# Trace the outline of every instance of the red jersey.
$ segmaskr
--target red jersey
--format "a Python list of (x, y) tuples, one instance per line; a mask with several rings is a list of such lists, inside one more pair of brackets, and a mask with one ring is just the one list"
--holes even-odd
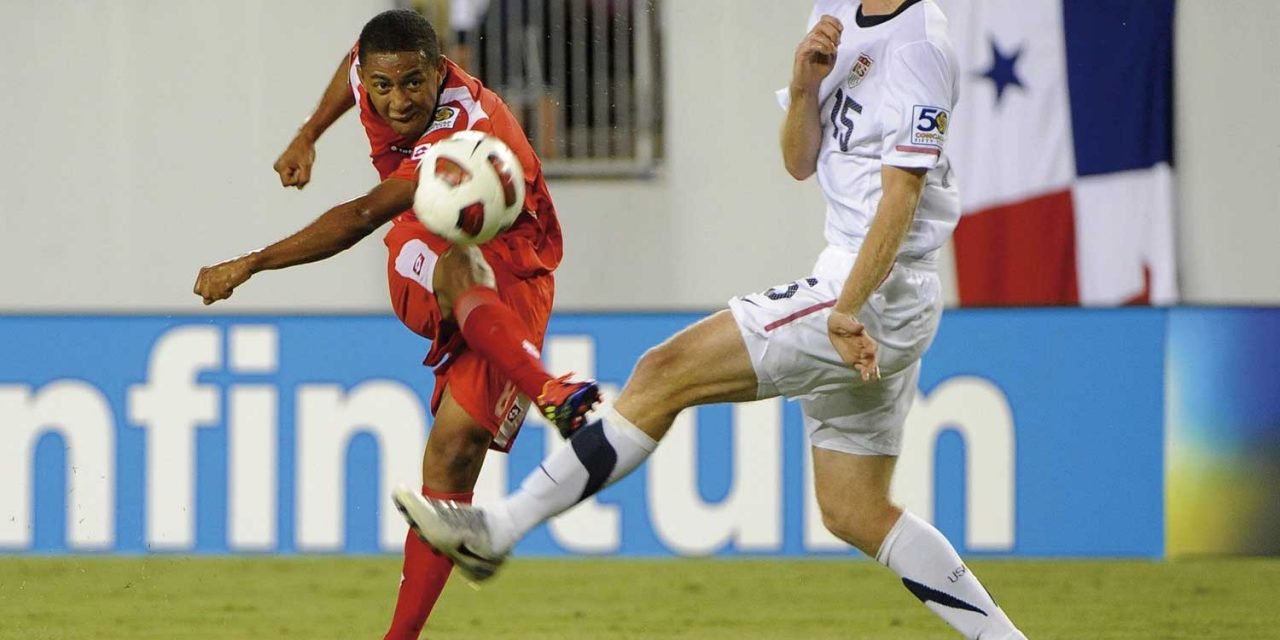
[[(402, 138), (376, 113), (358, 76), (358, 50), (353, 48), (350, 57), (350, 86), (360, 110), (360, 118), (371, 144), (371, 159), (381, 179), (402, 179), (416, 182), (419, 160), (429, 146), (458, 131), (475, 130), (496, 136), (509, 146), (519, 159), (525, 173), (526, 193), (523, 211), (511, 228), (480, 247), (487, 259), (507, 264), (515, 275), (529, 277), (552, 272), (562, 259), (562, 237), (557, 215), (542, 173), (541, 164), (520, 125), (501, 98), (453, 62), (446, 60), (446, 71), (432, 123), (424, 134), (416, 140)], [(422, 238), (435, 253), (442, 254), (451, 245), (448, 241), (428, 231), (410, 210), (397, 215), (387, 236), (390, 247), (392, 237), (410, 234)]]

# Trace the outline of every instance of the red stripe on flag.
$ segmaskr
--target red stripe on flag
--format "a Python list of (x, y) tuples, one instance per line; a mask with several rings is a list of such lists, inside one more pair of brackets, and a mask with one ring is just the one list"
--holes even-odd
[(1074, 208), (1070, 190), (1009, 205), (984, 210), (962, 217), (954, 235), (959, 294), (962, 306), (1047, 305), (1073, 305), (1079, 303), (1076, 263)]
[(836, 304), (836, 299), (812, 305), (768, 324), (764, 328), (765, 331), (771, 331), (794, 321), (827, 308), (832, 307)]
[(1143, 265), (1143, 289), (1135, 296), (1125, 302), (1126, 306), (1151, 306), (1151, 269), (1150, 265)]

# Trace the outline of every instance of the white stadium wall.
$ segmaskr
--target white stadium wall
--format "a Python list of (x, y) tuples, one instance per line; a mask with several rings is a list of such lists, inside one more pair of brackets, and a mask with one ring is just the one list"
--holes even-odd
[[(174, 1), (60, 0), (0, 3), (0, 79), (8, 89), (0, 104), (0, 216), (0, 311), (197, 311), (190, 288), (199, 265), (247, 250), (297, 228), (329, 205), (361, 193), (375, 178), (360, 129), (350, 115), (321, 142), (313, 183), (303, 192), (281, 190), (270, 167), (366, 18), (390, 3), (386, 0), (330, 1), (321, 11), (309, 0)], [(808, 3), (761, 0), (668, 0), (664, 5), (667, 158), (658, 176), (649, 180), (559, 181), (551, 184), (565, 228), (568, 253), (559, 278), (558, 305), (563, 309), (700, 309), (720, 306), (728, 296), (772, 285), (806, 272), (821, 243), (821, 201), (814, 183), (795, 184), (783, 171), (775, 149), (779, 113), (770, 92), (786, 82), (794, 44), (801, 34)], [(1190, 303), (1280, 303), (1280, 254), (1266, 245), (1280, 228), (1272, 176), (1280, 174), (1280, 156), (1270, 152), (1271, 117), (1280, 107), (1280, 84), (1266, 81), (1275, 58), (1268, 39), (1280, 26), (1280, 4), (1262, 0), (1185, 0), (1179, 3), (1177, 153), (1180, 206), (1178, 231), (1184, 299)], [(260, 276), (217, 309), (225, 312), (386, 310), (382, 243), (372, 237), (350, 252), (326, 263)]]
[[(322, 10), (307, 0), (263, 2), (259, 0), (145, 2), (137, 0), (53, 0), (46, 2), (0, 2), (1, 80), (8, 89), (0, 103), (0, 181), (4, 229), (0, 240), (0, 307), (9, 310), (195, 311), (200, 306), (191, 291), (198, 266), (247, 250), (295, 229), (336, 202), (357, 195), (377, 178), (367, 160), (368, 146), (354, 118), (335, 127), (320, 145), (313, 184), (300, 193), (281, 189), (270, 166), (310, 109), (367, 18), (390, 3), (385, 0), (328, 1)], [(227, 310), (371, 310), (387, 308), (382, 244), (371, 239), (346, 255), (287, 274), (269, 274), (238, 292)]]
[(1280, 3), (1264, 0), (1179, 0), (1176, 39), (1176, 132), (1175, 145), (1179, 190), (1178, 247), (1186, 302), (1214, 304), (1280, 304), (1280, 252), (1275, 250), (1275, 238), (1280, 232), (1280, 190), (1275, 189), (1280, 168), (1277, 145), (1267, 132), (1273, 129), (1274, 114), (1280, 111), (1280, 84), (1275, 81), (1275, 66), (1280, 59), (1274, 35), (1280, 27)]

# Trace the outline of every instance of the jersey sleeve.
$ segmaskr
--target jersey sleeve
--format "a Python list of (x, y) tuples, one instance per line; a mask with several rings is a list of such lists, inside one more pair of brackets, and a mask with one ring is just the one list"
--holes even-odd
[(883, 135), (881, 154), (883, 164), (897, 167), (931, 169), (935, 167), (944, 149), (949, 129), (954, 99), (955, 70), (942, 50), (931, 42), (921, 41), (903, 46), (890, 57), (888, 84), (884, 103), (878, 115)]
[(350, 50), (348, 58), (348, 86), (354, 97), (357, 104), (361, 103), (359, 72), (359, 43), (357, 42)]
[(475, 124), (468, 122), (467, 112), (454, 106), (443, 106), (436, 111), (436, 121), (414, 145), (412, 153), (402, 161), (395, 171), (388, 175), (386, 179), (398, 179), (416, 182), (420, 160), (430, 146), (459, 131), (472, 130), (493, 134), (491, 123), (488, 118), (479, 119)]

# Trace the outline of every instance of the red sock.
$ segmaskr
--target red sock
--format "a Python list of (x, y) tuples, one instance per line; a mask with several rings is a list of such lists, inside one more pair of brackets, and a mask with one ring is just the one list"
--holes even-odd
[[(453, 566), (450, 560), (423, 542), (410, 530), (405, 541), (405, 554), (399, 591), (391, 625), (384, 640), (417, 640), (422, 629), (445, 585)], [(424, 486), (421, 493), (428, 498), (470, 503), (473, 493), (449, 493), (433, 491)]]
[(496, 290), (483, 286), (475, 286), (460, 294), (454, 306), (457, 321), (468, 347), (477, 352), (497, 368), (500, 373), (513, 382), (526, 397), (536, 400), (542, 393), (545, 385), (552, 377), (542, 364), (530, 339), (528, 329), (520, 319), (500, 298)]

